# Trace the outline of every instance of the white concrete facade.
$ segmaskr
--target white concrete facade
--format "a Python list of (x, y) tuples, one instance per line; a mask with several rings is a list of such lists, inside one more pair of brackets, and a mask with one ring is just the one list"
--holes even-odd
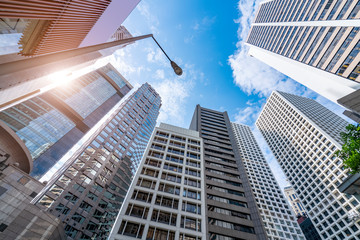
[(360, 2), (353, 0), (324, 0), (320, 1), (304, 0), (284, 1), (273, 0), (261, 2), (246, 42), (250, 47), (249, 54), (272, 67), (305, 86), (334, 102), (360, 88), (360, 19)]
[(204, 173), (202, 140), (199, 136), (198, 132), (161, 123), (154, 131), (143, 158), (125, 199), (109, 237), (110, 240), (143, 239), (164, 239), (173, 240), (177, 239), (186, 240), (206, 240), (205, 198), (204, 189)]
[(360, 238), (360, 224), (348, 221), (349, 213), (360, 210), (360, 203), (353, 197), (340, 193), (337, 187), (347, 176), (348, 170), (343, 170), (342, 161), (335, 156), (335, 152), (341, 148), (340, 132), (345, 130), (347, 122), (314, 100), (282, 92), (274, 91), (268, 99), (258, 119), (256, 124), (283, 170), (298, 196), (301, 200), (308, 214), (318, 231), (322, 239), (353, 240)]
[(296, 240), (305, 239), (293, 213), (292, 213), (288, 204), (264, 156), (250, 128), (245, 125), (235, 123), (231, 123), (232, 129), (235, 136), (236, 142), (250, 182), (252, 190), (256, 200), (267, 234), (269, 240), (282, 240), (291, 239)]

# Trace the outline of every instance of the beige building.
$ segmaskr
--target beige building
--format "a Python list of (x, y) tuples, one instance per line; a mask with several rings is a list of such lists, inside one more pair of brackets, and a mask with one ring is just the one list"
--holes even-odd
[(296, 216), (307, 216), (305, 209), (297, 195), (294, 190), (291, 186), (289, 186), (284, 188), (284, 192), (286, 197), (290, 203), (293, 210)]

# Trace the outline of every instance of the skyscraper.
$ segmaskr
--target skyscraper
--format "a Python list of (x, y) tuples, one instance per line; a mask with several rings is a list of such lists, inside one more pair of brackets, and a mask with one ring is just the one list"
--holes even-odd
[(204, 108), (197, 105), (191, 122), (190, 129), (198, 131), (203, 139), (205, 188), (205, 197), (207, 224), (207, 235), (206, 239), (216, 240), (223, 239), (235, 239), (240, 237), (242, 239), (267, 239), (266, 232), (256, 202), (256, 200), (252, 192), (250, 183), (233, 134), (227, 112), (220, 112)]
[(235, 123), (231, 123), (231, 125), (240, 154), (242, 160), (253, 192), (267, 233), (268, 239), (305, 239), (300, 229), (295, 217), (292, 213), (286, 200), (269, 166), (264, 157), (250, 128), (245, 125)]
[(132, 239), (136, 238), (140, 239), (155, 240), (163, 239), (172, 240), (178, 239), (185, 240), (197, 240), (206, 239), (205, 197), (204, 171), (202, 141), (197, 131), (185, 129), (162, 123), (154, 131), (138, 170), (135, 176), (123, 205), (115, 223), (109, 239)]
[(145, 83), (127, 99), (117, 104), (114, 111), (104, 124), (85, 142), (77, 152), (73, 154), (51, 179), (41, 193), (34, 199), (33, 203), (56, 216), (64, 223), (66, 233), (70, 239), (106, 239), (109, 233), (125, 197), (134, 174), (137, 169), (149, 139), (154, 128), (161, 104), (161, 98), (150, 85)]
[(360, 88), (360, 64), (359, 43), (360, 35), (359, 31), (360, 3), (354, 0), (340, 0), (334, 1), (330, 0), (312, 1), (308, 0), (300, 1), (289, 1), (272, 0), (262, 2), (256, 15), (246, 42), (250, 47), (249, 54), (334, 102)]
[(342, 161), (333, 154), (342, 146), (340, 134), (348, 123), (344, 120), (314, 100), (282, 92), (274, 91), (268, 99), (256, 123), (258, 127), (284, 172), (304, 206), (309, 216), (323, 239), (355, 239), (360, 238), (360, 228), (359, 224), (347, 220), (347, 216), (350, 212), (359, 210), (359, 202), (353, 197), (340, 193), (337, 187), (346, 178), (348, 170), (343, 170)]
[(293, 210), (296, 216), (307, 216), (305, 209), (300, 200), (296, 194), (294, 189), (292, 186), (288, 186), (284, 188), (284, 191), (287, 198), (290, 203)]
[(132, 86), (109, 64), (94, 71), (84, 75), (72, 81), (68, 84), (61, 85), (46, 92), (31, 98), (8, 108), (0, 112), (0, 120), (4, 122), (22, 139), (29, 150), (34, 161), (34, 167), (31, 175), (37, 178), (41, 177), (52, 166), (92, 127), (113, 107), (129, 92)]

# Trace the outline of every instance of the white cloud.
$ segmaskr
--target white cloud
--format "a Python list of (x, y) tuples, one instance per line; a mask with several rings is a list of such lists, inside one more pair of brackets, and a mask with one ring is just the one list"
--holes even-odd
[(191, 28), (194, 30), (199, 30), (200, 25), (201, 24), (197, 23)]
[(164, 71), (163, 69), (159, 69), (157, 70), (156, 71), (155, 76), (160, 79), (164, 79), (164, 74), (165, 76)]
[(235, 120), (234, 122), (241, 124), (250, 125), (254, 123), (258, 115), (259, 115), (260, 107), (251, 107), (249, 106), (243, 109), (238, 109), (238, 113), (236, 114), (234, 118)]
[(288, 78), (284, 75), (258, 60), (248, 55), (248, 48), (245, 44), (246, 39), (250, 29), (251, 23), (252, 22), (259, 4), (260, 0), (255, 1), (245, 0), (239, 0), (238, 7), (241, 14), (239, 19), (235, 21), (239, 23), (238, 36), (239, 41), (237, 44), (238, 49), (234, 54), (230, 56), (228, 60), (233, 71), (234, 83), (243, 90), (246, 94), (258, 94), (259, 96), (266, 97), (274, 90), (278, 90), (297, 94), (301, 94), (305, 91), (305, 87)]
[(185, 82), (184, 79), (175, 79), (175, 75), (173, 78), (167, 79), (158, 83), (153, 84), (153, 86), (158, 93), (161, 97), (162, 101), (162, 106), (160, 110), (160, 114), (158, 118), (158, 122), (170, 122), (175, 125), (184, 125), (184, 120), (181, 113), (185, 111), (184, 106), (186, 99), (189, 95), (194, 85), (189, 81)]
[(146, 49), (147, 53), (147, 61), (151, 63), (155, 63), (159, 64), (160, 63), (164, 66), (169, 66), (169, 62), (165, 55), (164, 54), (158, 47), (154, 45), (155, 46)]
[(148, 24), (150, 29), (153, 34), (159, 34), (159, 32), (160, 32), (158, 28), (159, 24), (159, 21), (155, 14), (151, 14), (151, 12), (150, 5), (145, 1), (141, 1), (137, 6), (135, 9), (140, 12), (140, 14), (144, 17), (146, 21), (144, 22)]

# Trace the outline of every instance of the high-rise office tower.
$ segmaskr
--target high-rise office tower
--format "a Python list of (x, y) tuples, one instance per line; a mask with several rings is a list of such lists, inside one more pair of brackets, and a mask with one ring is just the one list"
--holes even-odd
[(284, 192), (287, 198), (290, 203), (293, 210), (296, 216), (307, 216), (305, 209), (300, 200), (295, 192), (294, 188), (292, 186), (288, 186), (284, 188)]
[(37, 178), (41, 177), (52, 166), (92, 127), (129, 92), (132, 87), (116, 70), (114, 67), (109, 64), (94, 71), (84, 75), (66, 84), (57, 87), (8, 108), (0, 112), (0, 120), (4, 122), (22, 139), (29, 150), (34, 161), (34, 167), (31, 175)]
[(287, 202), (271, 170), (262, 153), (250, 128), (245, 125), (235, 123), (231, 123), (231, 125), (240, 154), (242, 161), (244, 164), (250, 184), (256, 200), (267, 234), (269, 240), (278, 239), (305, 239), (301, 231), (294, 215), (291, 211)]
[(206, 223), (204, 171), (202, 141), (197, 131), (190, 130), (162, 123), (154, 131), (138, 170), (135, 176), (123, 205), (115, 223), (109, 239), (113, 240), (118, 239), (132, 239), (157, 240), (161, 239), (174, 240), (178, 239), (185, 240), (206, 240)]
[(335, 102), (345, 96), (360, 88), (360, 62), (359, 45), (360, 35), (359, 31), (360, 3), (355, 0), (328, 0), (314, 1), (310, 0), (298, 1), (291, 1), (271, 0), (262, 2), (256, 15), (246, 42), (250, 47), (249, 54), (260, 60), (323, 96)]
[(256, 123), (273, 153), (302, 202), (307, 212), (323, 239), (349, 239), (354, 240), (360, 238), (360, 226), (356, 223), (348, 221), (347, 216), (351, 211), (358, 211), (360, 206), (358, 201), (353, 197), (340, 193), (337, 188), (347, 175), (347, 170), (343, 170), (341, 160), (336, 157), (334, 153), (342, 146), (340, 134), (348, 123), (344, 120), (314, 100), (282, 92), (274, 91), (268, 99)]
[(267, 239), (266, 232), (257, 206), (256, 201), (251, 189), (250, 183), (233, 134), (227, 112), (220, 112), (204, 108), (197, 105), (191, 122), (190, 129), (198, 131), (203, 139), (204, 156), (205, 194), (207, 233), (206, 239), (216, 240), (225, 239)]
[(117, 104), (113, 113), (80, 148), (77, 152), (73, 154), (61, 169), (54, 175), (39, 195), (34, 199), (33, 203), (56, 216), (64, 223), (66, 233), (70, 239), (106, 239), (109, 233), (124, 199), (152, 132), (155, 126), (161, 103), (160, 97), (150, 85), (146, 83), (124, 101)]

